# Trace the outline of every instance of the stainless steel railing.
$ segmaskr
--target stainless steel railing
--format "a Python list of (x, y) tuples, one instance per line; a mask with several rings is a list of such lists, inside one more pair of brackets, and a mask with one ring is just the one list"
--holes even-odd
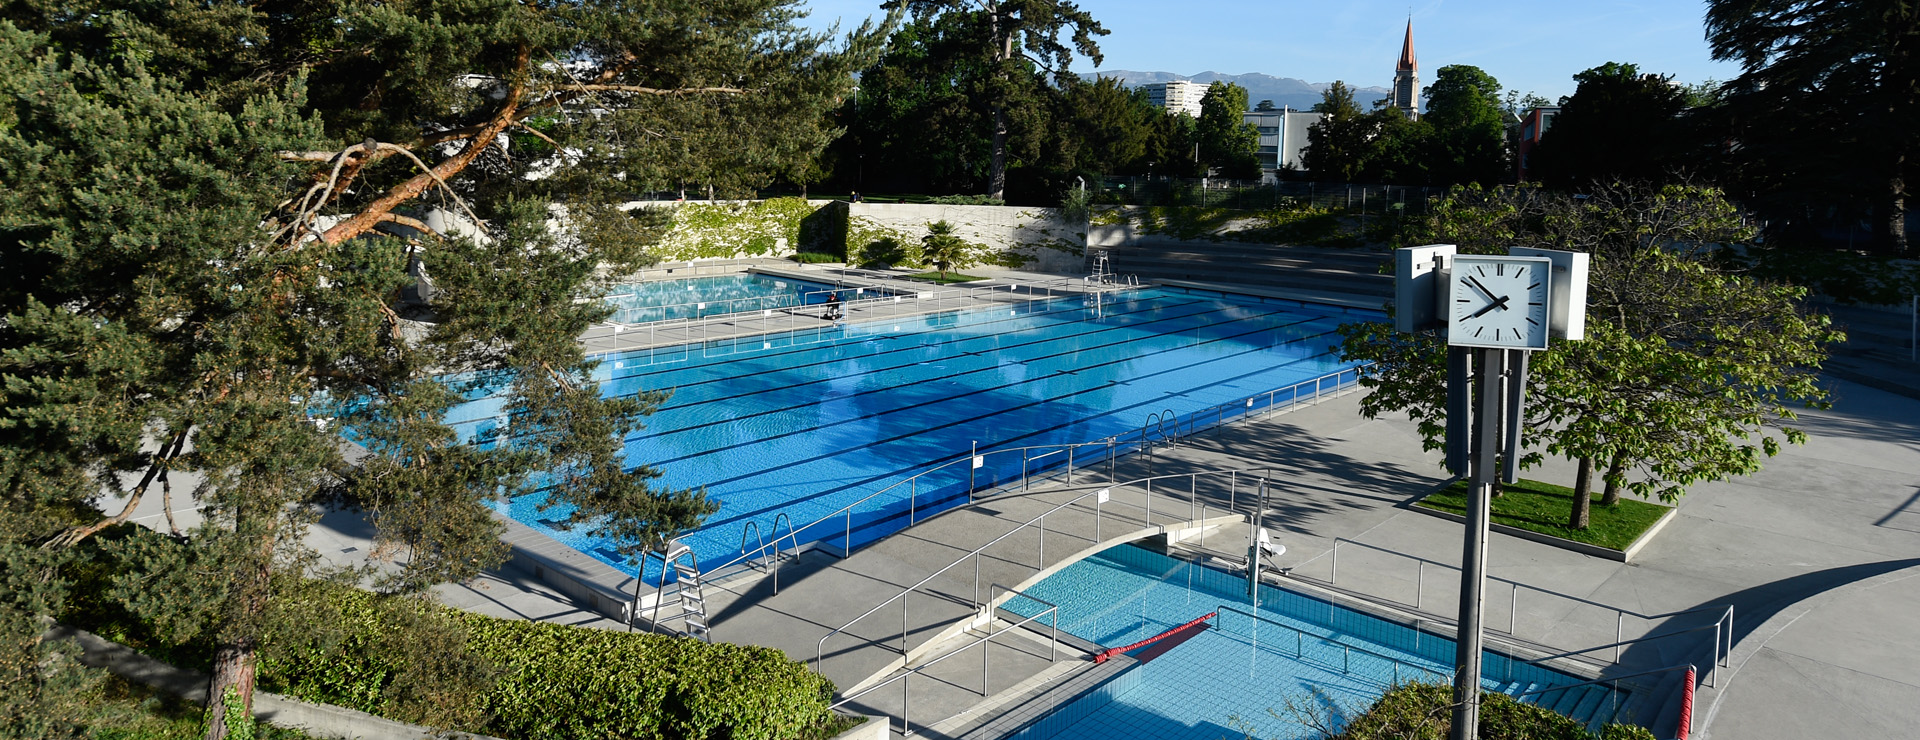
[(830, 705), (828, 709), (836, 709), (877, 691), (896, 682), (902, 683), (901, 733), (903, 737), (913, 735), (911, 716), (913, 705), (911, 698), (911, 679), (938, 664), (976, 647), (981, 646), (981, 698), (990, 695), (989, 672), (989, 647), (994, 640), (1046, 617), (1051, 616), (1049, 639), (1049, 664), (1058, 660), (1058, 606), (1010, 588), (994, 583), (996, 587), (1048, 607), (997, 632), (993, 630), (992, 614), (985, 615), (985, 633), (963, 646), (918, 666), (906, 667), (898, 674), (846, 697)]
[[(1189, 521), (1197, 521), (1202, 509), (1197, 494), (1199, 477), (1226, 477), (1235, 481), (1240, 474), (1254, 475), (1262, 471), (1246, 470), (1211, 470), (1142, 478), (1084, 491), (975, 548), (905, 589), (823, 636), (817, 644), (815, 670), (820, 672), (827, 642), (895, 602), (902, 602), (901, 654), (909, 653), (910, 596), (955, 568), (972, 561), (974, 567), (972, 605), (980, 608), (981, 558), (986, 550), (1021, 532), (1038, 529), (1040, 536), (1035, 573), (1046, 569), (1045, 546), (1048, 517), (1093, 498), (1094, 535), (1087, 542), (1101, 542), (1100, 525), (1106, 515), (1105, 504), (1135, 505), (1129, 502), (1112, 500), (1111, 495), (1116, 488), (1142, 489), (1145, 503), (1136, 506), (1144, 512), (1139, 519), (1127, 522), (1152, 527), (1154, 497), (1177, 498), (1178, 491), (1158, 492), (1147, 484), (1157, 480), (1189, 479)], [(881, 644), (882, 639), (871, 639), (866, 644)], [(1266, 481), (1262, 477), (1259, 484), (1264, 486)]]
[[(1509, 624), (1503, 634), (1517, 639), (1518, 616), (1521, 592), (1599, 609), (1613, 614), (1616, 629), (1614, 642), (1538, 659), (1531, 662), (1575, 656), (1611, 648), (1613, 662), (1619, 662), (1621, 647), (1709, 629), (1715, 630), (1710, 665), (1725, 668), (1732, 648), (1734, 611), (1732, 605), (1709, 605), (1656, 614), (1646, 614), (1496, 576), (1487, 576), (1488, 582), (1506, 585), (1509, 590)], [(1324, 555), (1331, 558), (1329, 577), (1324, 583), (1331, 586), (1342, 587), (1338, 579), (1339, 551), (1342, 547), (1357, 548), (1385, 554), (1415, 563), (1415, 591), (1412, 603), (1401, 601), (1396, 597), (1374, 594), (1370, 597), (1423, 613), (1424, 576), (1429, 566), (1458, 573), (1458, 566), (1343, 538), (1336, 538), (1333, 547)], [(1653, 632), (1631, 639), (1625, 637), (1625, 622), (1630, 617), (1650, 625), (1657, 620), (1703, 613), (1716, 615), (1712, 622), (1691, 628), (1666, 632)], [(1302, 568), (1322, 557), (1317, 556), (1290, 568), (1287, 577), (1310, 582), (1319, 580), (1302, 573)]]

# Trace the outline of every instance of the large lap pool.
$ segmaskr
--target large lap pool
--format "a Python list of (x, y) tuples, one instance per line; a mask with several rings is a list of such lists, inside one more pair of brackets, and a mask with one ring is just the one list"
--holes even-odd
[[(1269, 299), (1157, 288), (1094, 297), (1078, 296), (634, 352), (607, 356), (598, 373), (606, 395), (670, 389), (673, 395), (626, 444), (628, 460), (664, 471), (660, 484), (675, 488), (704, 486), (722, 509), (686, 538), (705, 568), (734, 558), (749, 520), (766, 536), (815, 521), (904, 476), (992, 448), (1090, 441), (1137, 432), (1149, 414), (1170, 410), (1181, 414), (1260, 394), (1347, 368), (1330, 350), (1340, 323), (1379, 318), (1379, 313)], [(906, 525), (907, 491), (894, 498), (867, 502), (846, 516), (853, 532), (838, 524), (801, 531), (800, 542), (832, 538), (858, 547)], [(973, 472), (964, 463), (916, 484), (919, 514), (965, 500), (970, 475), (981, 486), (1019, 471), (1019, 456)], [(604, 542), (543, 523), (565, 512), (538, 512), (540, 493), (510, 501), (507, 514), (630, 574), (634, 572)], [(456, 409), (454, 419), (470, 438), (485, 438), (499, 422), (499, 401), (483, 398)]]
[[(1250, 607), (1244, 575), (1194, 564), (1124, 544), (1068, 566), (1025, 591), (1031, 598), (1014, 597), (1004, 608), (1027, 617), (1044, 610), (1033, 598), (1058, 605), (1059, 629), (1103, 646), (1126, 646), (1217, 611), (1208, 628), (1113, 680), (1107, 688), (1016, 735), (1016, 740), (1074, 740), (1124, 737), (1139, 740), (1213, 740), (1251, 736), (1279, 740), (1315, 736), (1295, 718), (1301, 709), (1342, 717), (1365, 709), (1392, 684), (1416, 680), (1445, 684), (1452, 682), (1453, 641), (1308, 596), (1262, 584), (1259, 608)], [(1581, 683), (1579, 678), (1488, 652), (1483, 659), (1483, 690), (1512, 693)], [(1524, 699), (1569, 714), (1597, 729), (1626, 698), (1603, 687), (1589, 684)]]

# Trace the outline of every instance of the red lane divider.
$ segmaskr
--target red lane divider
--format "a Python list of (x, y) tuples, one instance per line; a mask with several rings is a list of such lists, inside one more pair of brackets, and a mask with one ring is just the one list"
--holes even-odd
[(1126, 646), (1109, 648), (1095, 655), (1095, 664), (1101, 664), (1114, 656), (1153, 644), (1176, 634), (1181, 633), (1216, 617), (1217, 612), (1211, 612), (1205, 615), (1146, 639)]

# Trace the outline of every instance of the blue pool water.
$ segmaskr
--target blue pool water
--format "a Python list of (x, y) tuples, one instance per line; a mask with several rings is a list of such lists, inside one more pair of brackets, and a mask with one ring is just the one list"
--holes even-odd
[[(1394, 683), (1417, 680), (1450, 684), (1454, 645), (1451, 639), (1421, 632), (1298, 593), (1263, 585), (1258, 610), (1249, 607), (1244, 576), (1182, 561), (1125, 544), (1071, 565), (1027, 590), (1030, 599), (1014, 598), (1004, 608), (1026, 617), (1044, 610), (1033, 598), (1058, 605), (1060, 629), (1103, 646), (1126, 646), (1217, 611), (1210, 628), (1115, 680), (1104, 694), (1077, 703), (1017, 736), (1023, 740), (1074, 740), (1122, 737), (1145, 740), (1216, 740), (1225, 737), (1294, 738), (1311, 736), (1285, 709), (1287, 700), (1350, 714), (1364, 709)], [(1578, 683), (1582, 679), (1487, 652), (1483, 660), (1484, 690), (1512, 693)], [(1596, 686), (1545, 694), (1542, 702), (1585, 721), (1610, 717), (1617, 697)], [(1253, 619), (1251, 611), (1272, 622)]]
[(698, 318), (736, 312), (772, 309), (825, 302), (834, 285), (760, 274), (739, 274), (624, 284), (612, 286), (604, 299), (617, 310), (611, 320), (622, 323), (640, 323), (670, 319)]
[[(674, 394), (625, 445), (629, 462), (663, 470), (659, 484), (675, 488), (704, 486), (722, 509), (685, 540), (707, 568), (737, 556), (746, 521), (770, 537), (780, 514), (802, 527), (897, 480), (979, 449), (1089, 441), (1137, 432), (1147, 415), (1164, 410), (1185, 413), (1252, 396), (1349, 367), (1330, 352), (1339, 323), (1380, 317), (1376, 312), (1193, 291), (1147, 288), (1096, 299), (1076, 297), (758, 336), (608, 356), (598, 371), (603, 393), (614, 395), (659, 389)], [(826, 539), (860, 546), (906, 525), (909, 491), (904, 489), (800, 534), (801, 542)], [(915, 486), (917, 514), (965, 501), (970, 476), (980, 488), (1019, 473), (1018, 455), (993, 458), (978, 472), (957, 464)], [(634, 572), (600, 540), (544, 524), (565, 511), (537, 512), (541, 494), (511, 500), (508, 514), (629, 573)], [(482, 399), (456, 409), (453, 419), (470, 438), (486, 438), (499, 428), (499, 401)]]

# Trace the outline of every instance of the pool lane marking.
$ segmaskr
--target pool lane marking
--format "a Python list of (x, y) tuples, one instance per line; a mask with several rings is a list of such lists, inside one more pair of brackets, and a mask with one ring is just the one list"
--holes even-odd
[[(805, 403), (793, 403), (752, 413), (667, 429), (652, 427), (652, 432), (625, 438), (627, 442), (657, 438), (766, 415), (790, 412), (818, 405), (820, 399)], [(769, 388), (681, 405), (673, 409), (691, 409), (709, 403), (733, 400), (794, 389), (821, 383), (829, 383), (879, 372), (891, 372), (902, 368), (931, 364), (926, 362), (914, 362), (864, 373), (857, 373)], [(976, 374), (997, 371), (1003, 366), (997, 364), (989, 366), (949, 373), (867, 389), (835, 397), (831, 400), (853, 399), (868, 395), (939, 382)], [(1132, 339), (1089, 346), (1069, 346), (1063, 350), (1019, 361), (1036, 363), (1130, 344)], [(1143, 354), (1136, 354), (1110, 362), (1078, 367), (1082, 371), (1130, 360), (1198, 346), (1202, 344), (1181, 344)], [(1015, 385), (1044, 380), (1058, 373), (1048, 371), (1047, 374), (1021, 380), (1015, 383), (963, 393), (927, 403), (935, 403), (977, 393), (1003, 389)], [(1204, 324), (1193, 327), (1199, 329), (1230, 325), (1234, 323), (1269, 318), (1282, 312), (1276, 312), (1239, 318), (1227, 322)], [(1318, 318), (1307, 318), (1297, 321), (1275, 325), (1262, 330), (1280, 330), (1312, 322)], [(1156, 334), (1155, 337), (1181, 337), (1179, 333)], [(832, 424), (812, 427), (812, 429), (821, 429)], [(1088, 336), (1096, 332), (1071, 338)], [(857, 418), (843, 421), (857, 421)], [(1204, 339), (1194, 335), (1194, 339)], [(1267, 347), (1282, 346), (1275, 344)]]
[[(1029, 324), (1011, 332), (1003, 331), (918, 345), (922, 347), (934, 347), (956, 342), (1002, 336), (1040, 328), (1086, 323), (1085, 319), (1055, 324), (1037, 324), (1032, 322), (1072, 314), (1086, 307), (1068, 305), (1072, 296), (1039, 301), (1045, 306), (1059, 305), (1063, 308), (1033, 311), (1014, 317), (999, 316), (995, 308), (960, 309), (907, 317), (911, 321), (921, 321), (929, 317), (947, 313), (976, 314), (986, 311), (995, 311), (987, 320), (953, 326), (926, 325), (909, 331), (895, 333), (883, 332), (842, 337), (838, 340), (822, 340), (805, 344), (793, 343), (780, 350), (754, 354), (744, 352), (721, 355), (698, 354), (698, 359), (706, 362), (663, 367), (656, 363), (636, 364), (633, 369), (654, 368), (628, 374), (607, 376), (594, 382), (602, 384), (666, 374), (694, 372), (729, 365), (742, 359), (767, 360), (793, 354), (820, 352), (879, 341), (903, 340), (914, 336), (947, 332), (962, 328), (989, 327), (997, 324), (1025, 322)], [(464, 402), (472, 403), (506, 396), (512, 380), (508, 371), (485, 371), (458, 382), (482, 384), (486, 392), (468, 397), (463, 393)], [(1109, 314), (1113, 316), (1129, 316), (1161, 309), (1222, 302), (1215, 299), (1167, 294), (1132, 296), (1123, 301), (1130, 304), (1157, 301), (1167, 304), (1138, 310)], [(609, 361), (664, 349), (685, 348), (684, 356), (691, 358), (696, 356), (692, 348), (714, 340), (697, 340), (659, 348), (626, 350), (598, 355), (600, 364), (605, 365)], [(490, 415), (450, 423), (461, 424), (485, 421), (497, 415)], [(768, 333), (762, 336), (795, 335), (807, 329)], [(855, 358), (833, 358), (827, 362), (859, 359)], [(886, 353), (876, 352), (859, 356), (865, 357)], [(748, 374), (722, 377), (752, 377)], [(792, 366), (802, 367), (819, 363)]]
[[(935, 458), (929, 461), (883, 473), (802, 496), (784, 499), (778, 503), (702, 523), (696, 531), (738, 522), (743, 519), (785, 509), (797, 503), (806, 503), (854, 488), (899, 476), (908, 471), (927, 469), (967, 457), (970, 453), (963, 451)], [(1007, 408), (991, 413), (925, 428), (914, 433), (898, 435), (856, 447), (785, 463), (779, 468), (765, 469), (702, 485), (716, 486), (767, 474), (774, 470), (817, 461), (906, 439), (925, 432), (964, 424), (1104, 389), (1105, 385)], [(1160, 403), (1157, 399), (1141, 401), (1068, 423), (1045, 427), (996, 441), (996, 448), (1050, 432)], [(1210, 385), (1221, 385), (1315, 359), (1321, 356), (1316, 355), (1226, 378)], [(1156, 375), (1185, 368), (1175, 368)], [(1248, 352), (1265, 351), (1268, 347)], [(1330, 331), (1318, 336), (1335, 333)], [(756, 443), (745, 443), (737, 447)]]
[[(891, 355), (976, 341), (991, 342), (1049, 328), (1098, 327), (1087, 331), (1076, 331), (1022, 341), (1012, 344), (994, 346), (982, 351), (964, 351), (959, 354), (982, 356), (1052, 341), (1069, 340), (1110, 332), (1150, 326), (1161, 323), (1227, 311), (1231, 307), (1218, 307), (1120, 325), (1102, 326), (1085, 320), (1041, 325), (1030, 325), (1010, 330), (907, 346), (848, 357), (831, 357), (817, 361), (712, 377), (673, 385), (677, 389), (706, 385), (841, 363), (852, 363)], [(1207, 302), (1192, 302), (1131, 312), (1126, 316), (1145, 316), (1157, 311), (1203, 305)], [(866, 372), (876, 372), (929, 363), (929, 358)], [(660, 410), (685, 407), (707, 402), (703, 400), (679, 405), (663, 405)], [(933, 360), (948, 359), (936, 356)]]
[[(866, 353), (851, 357), (831, 357), (813, 362), (712, 377), (673, 385), (674, 389), (753, 377), (842, 362), (856, 362), (895, 353), (978, 340), (991, 340), (1049, 328), (1090, 325), (1085, 319), (1068, 322), (1026, 325), (1012, 330), (963, 337)], [(694, 366), (685, 366), (612, 377), (597, 381), (602, 386), (617, 382), (632, 382), (650, 375), (710, 371), (714, 368), (738, 363), (746, 357), (734, 357), (726, 360)], [(1233, 305), (1175, 316), (1060, 335), (1039, 340), (1065, 339), (1108, 331), (1150, 325), (1154, 323), (1238, 308), (1252, 307)], [(827, 352), (854, 343), (850, 341), (826, 346), (813, 346), (751, 356), (756, 363), (785, 355)], [(950, 331), (957, 327), (929, 327), (925, 330), (889, 334), (863, 335), (859, 343), (902, 340), (916, 335)], [(1137, 316), (1159, 311), (1208, 304), (1218, 305), (1218, 301), (1188, 301), (1142, 309), (1118, 315)], [(501, 414), (492, 413), (449, 423), (452, 427), (496, 421)], [(508, 394), (492, 392), (465, 400), (463, 404), (503, 398)], [(973, 328), (1021, 320), (999, 318), (991, 321), (967, 325)], [(1022, 320), (1037, 316), (1046, 319), (1069, 311), (1026, 314)], [(638, 390), (606, 397), (611, 398), (628, 397), (647, 391)], [(661, 410), (693, 405), (676, 406), (668, 403)]]
[[(999, 324), (1025, 324), (1011, 331), (1000, 331), (915, 345), (922, 347), (936, 347), (960, 342), (1006, 335), (1051, 326), (1065, 326), (1088, 323), (1083, 319), (1055, 324), (1039, 324), (1034, 321), (1075, 314), (1085, 307), (1069, 306), (1056, 310), (1036, 311), (1012, 317), (982, 314), (987, 320), (955, 326), (927, 326), (897, 333), (887, 332), (851, 336), (824, 346), (817, 342), (803, 346), (795, 344), (781, 350), (748, 355), (755, 360), (769, 360), (789, 355), (823, 351), (853, 344), (877, 341), (900, 341), (916, 336), (948, 332), (963, 328), (989, 327)], [(739, 352), (723, 355), (703, 355), (701, 359), (713, 359), (710, 363), (648, 370), (641, 372), (609, 377), (607, 381), (643, 378), (654, 375), (691, 372), (702, 369), (727, 365), (742, 358)], [(1133, 298), (1129, 303), (1141, 303), (1154, 300), (1162, 301), (1166, 304), (1113, 314), (1121, 317), (1132, 316), (1166, 308), (1221, 303), (1216, 300), (1183, 300), (1181, 296)], [(959, 309), (962, 313), (990, 311), (995, 309)], [(703, 342), (689, 342), (675, 347), (692, 347)], [(933, 314), (923, 314), (912, 318), (923, 319)], [(794, 334), (790, 331), (765, 335)], [(1055, 299), (1060, 303), (1067, 299)], [(632, 350), (637, 353), (648, 350)]]
[[(920, 366), (933, 366), (938, 360), (957, 359), (951, 356), (929, 359), (919, 359), (899, 364), (734, 394), (718, 396), (679, 404), (662, 405), (655, 414), (673, 410), (689, 409), (707, 404), (740, 399), (771, 392), (785, 391)], [(1213, 310), (1166, 317), (1121, 327), (1108, 327), (1091, 331), (1040, 338), (996, 348), (991, 354), (1005, 353), (1012, 350), (1055, 342), (1069, 342), (1099, 335), (1107, 332), (1138, 328), (1199, 317), (1222, 312)], [(684, 384), (676, 388), (685, 388), (727, 380), (737, 381), (746, 378), (832, 364), (836, 362), (876, 358), (906, 350), (902, 349), (854, 358), (845, 358), (733, 376), (718, 380)], [(1126, 340), (1087, 345), (1073, 345), (1066, 351), (1034, 356), (1029, 359), (1001, 358), (1002, 362), (1015, 362), (1023, 364), (1056, 358), (1063, 355), (1097, 350), (1126, 344), (1137, 340)], [(943, 376), (947, 378), (997, 368), (996, 365)], [(884, 389), (870, 389), (835, 398), (849, 398)], [(1227, 323), (1206, 323), (1190, 327), (1195, 329), (1213, 326), (1223, 326)], [(1154, 336), (1175, 336), (1190, 329), (1159, 333)], [(967, 352), (962, 354), (983, 357), (989, 356), (989, 352)], [(1276, 314), (1270, 313), (1246, 318), (1266, 318)], [(891, 387), (916, 384), (924, 381), (912, 381)], [(783, 407), (790, 409), (812, 404), (800, 404)], [(1012, 336), (1008, 333), (995, 336)]]
[[(952, 401), (957, 398), (1005, 389), (1044, 380), (1052, 376), (1043, 376), (987, 388), (976, 389), (966, 394), (918, 403), (755, 439), (668, 458), (640, 463), (651, 467), (658, 467), (793, 436), (810, 433), (836, 426)], [(946, 423), (924, 427), (910, 433), (901, 434), (829, 453), (782, 463), (782, 467), (802, 464), (871, 448), (912, 437), (934, 430), (982, 420), (1105, 389), (1105, 385), (1049, 397)], [(1231, 353), (1140, 376), (1136, 379), (1150, 378), (1189, 370), (1198, 366), (1270, 350), (1281, 343)], [(1222, 379), (1207, 385), (1219, 385), (1324, 356), (1318, 354)], [(1163, 396), (1156, 396), (1149, 400), (1145, 400), (1082, 419), (1088, 421), (1130, 409), (1162, 402)], [(738, 481), (764, 474), (776, 468), (764, 468), (753, 472), (702, 483), (710, 487)], [(1264, 328), (1201, 343), (1221, 342), (1269, 330)], [(1334, 329), (1291, 341), (1286, 344), (1334, 334)], [(1138, 357), (1127, 357), (1096, 365), (1100, 366), (1130, 361)], [(1197, 344), (1155, 353), (1159, 354), (1201, 345)], [(999, 440), (995, 446), (1004, 446), (1008, 440)], [(629, 445), (644, 438), (626, 440)], [(1050, 430), (1071, 424), (1064, 424), (1046, 428)], [(1031, 433), (1012, 438), (1017, 439), (1028, 437)]]

